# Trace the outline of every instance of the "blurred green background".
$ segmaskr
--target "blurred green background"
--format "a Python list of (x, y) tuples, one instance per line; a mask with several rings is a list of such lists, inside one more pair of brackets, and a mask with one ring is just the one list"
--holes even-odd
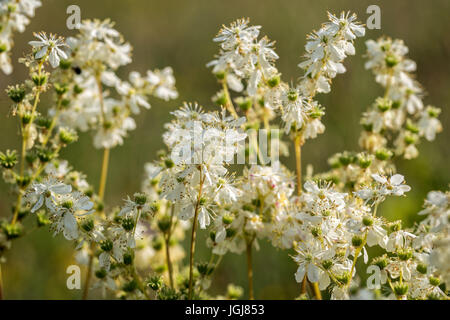
[[(442, 108), (441, 121), (445, 129), (433, 143), (424, 142), (419, 147), (421, 156), (411, 161), (398, 161), (398, 168), (413, 188), (407, 198), (391, 199), (384, 204), (380, 211), (390, 219), (404, 219), (409, 226), (413, 223), (428, 191), (435, 189), (446, 189), (450, 180), (449, 163), (450, 118), (447, 108), (450, 98), (450, 18), (450, 0), (357, 1), (331, 0), (326, 1), (198, 0), (167, 0), (163, 1), (143, 0), (43, 0), (43, 6), (37, 10), (36, 16), (23, 34), (16, 35), (13, 56), (15, 71), (11, 76), (0, 75), (0, 88), (23, 81), (27, 70), (16, 60), (30, 49), (27, 43), (32, 37), (32, 32), (42, 30), (68, 36), (76, 33), (66, 28), (66, 8), (72, 4), (80, 5), (82, 18), (110, 18), (116, 22), (116, 27), (133, 46), (133, 63), (118, 72), (124, 77), (132, 70), (143, 71), (168, 65), (173, 67), (180, 96), (179, 100), (166, 103), (156, 100), (152, 101), (152, 109), (141, 114), (137, 120), (138, 128), (130, 134), (124, 145), (113, 150), (106, 193), (107, 204), (112, 206), (121, 203), (122, 199), (140, 189), (144, 163), (155, 159), (155, 151), (163, 147), (161, 136), (164, 124), (169, 118), (169, 112), (179, 106), (182, 101), (196, 101), (205, 106), (211, 106), (211, 97), (218, 89), (215, 79), (205, 65), (219, 49), (212, 40), (221, 25), (242, 17), (250, 17), (253, 24), (263, 25), (262, 33), (277, 41), (276, 50), (280, 57), (277, 65), (286, 81), (294, 80), (301, 74), (297, 66), (304, 51), (305, 35), (325, 21), (327, 9), (336, 14), (345, 9), (356, 12), (360, 21), (365, 23), (368, 16), (365, 9), (371, 4), (378, 4), (381, 9), (381, 30), (368, 30), (365, 39), (377, 38), (383, 34), (404, 40), (410, 49), (410, 57), (418, 63), (417, 79), (424, 86), (428, 95), (424, 102)], [(336, 152), (358, 149), (357, 141), (360, 132), (359, 119), (361, 114), (382, 92), (370, 72), (364, 70), (364, 39), (356, 41), (357, 55), (346, 60), (347, 73), (336, 78), (330, 94), (318, 97), (328, 112), (325, 117), (326, 133), (305, 145), (303, 155), (304, 164), (313, 163), (316, 171), (327, 170), (327, 157)], [(74, 263), (72, 245), (60, 237), (53, 238), (47, 230), (37, 230), (13, 243), (14, 249), (8, 256), (8, 262), (3, 266), (5, 294), (8, 299), (79, 299), (81, 291), (71, 291), (66, 288), (66, 267)], [(299, 294), (299, 286), (294, 279), (295, 265), (287, 252), (274, 249), (268, 244), (262, 243), (262, 249), (254, 254), (255, 296), (261, 299), (291, 299)], [(92, 136), (86, 134), (80, 136), (80, 141), (63, 152), (61, 156), (69, 160), (75, 168), (87, 174), (91, 183), (97, 185), (102, 153), (92, 147)], [(216, 274), (211, 294), (224, 293), (227, 284), (231, 281), (246, 288), (245, 257), (228, 254)], [(10, 106), (6, 94), (0, 92), (0, 150), (19, 148), (17, 119), (7, 116)], [(10, 215), (11, 198), (6, 185), (0, 182), (0, 215)], [(199, 259), (210, 256), (200, 243), (198, 254)], [(284, 159), (289, 168), (294, 169), (294, 159)], [(202, 244), (206, 236), (202, 235), (198, 239)]]

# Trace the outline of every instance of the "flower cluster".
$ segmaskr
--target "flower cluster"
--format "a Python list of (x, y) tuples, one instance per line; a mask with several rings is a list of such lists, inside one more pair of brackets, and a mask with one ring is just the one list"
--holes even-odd
[(232, 176), (228, 174), (227, 163), (231, 162), (241, 146), (241, 142), (246, 138), (246, 134), (241, 131), (240, 126), (246, 118), (235, 119), (226, 115), (225, 109), (220, 113), (204, 113), (201, 107), (186, 105), (172, 114), (177, 118), (167, 125), (167, 130), (163, 137), (170, 153), (169, 165), (162, 175), (160, 183), (163, 198), (172, 201), (180, 208), (179, 215), (181, 219), (188, 220), (193, 217), (197, 218), (201, 228), (205, 228), (210, 222), (215, 213), (214, 208), (219, 204), (231, 203), (237, 199), (238, 192), (233, 186)]
[[(185, 104), (174, 111), (162, 137), (166, 149), (157, 153), (155, 161), (146, 164), (141, 191), (125, 198), (120, 207), (109, 207), (104, 198), (108, 171), (109, 149), (122, 144), (127, 133), (136, 127), (133, 116), (150, 107), (149, 97), (155, 97), (167, 101), (178, 97), (172, 69), (168, 67), (142, 74), (133, 70), (125, 81), (117, 75), (119, 68), (131, 62), (131, 45), (126, 42), (110, 20), (87, 20), (82, 22), (79, 34), (67, 40), (44, 32), (35, 34), (31, 52), (20, 60), (29, 69), (29, 80), (5, 90), (12, 102), (12, 114), (18, 116), (22, 143), (20, 156), (14, 149), (0, 153), (3, 177), (17, 197), (10, 220), (0, 220), (0, 264), (11, 247), (12, 240), (24, 235), (24, 219), (33, 216), (38, 227), (49, 226), (55, 236), (60, 234), (76, 244), (75, 260), (88, 268), (83, 297), (87, 298), (90, 289), (99, 289), (104, 296), (128, 299), (238, 299), (243, 293), (243, 289), (229, 283), (226, 294), (213, 297), (208, 292), (215, 272), (226, 253), (247, 254), (248, 298), (254, 299), (252, 253), (263, 240), (280, 250), (288, 250), (298, 268), (293, 278), (299, 283), (300, 298), (322, 299), (322, 291), (327, 291), (332, 299), (349, 299), (357, 297), (384, 299), (447, 299), (450, 280), (449, 192), (433, 191), (428, 194), (423, 210), (418, 213), (424, 219), (410, 228), (402, 228), (402, 221), (389, 221), (385, 218), (383, 202), (390, 196), (405, 197), (411, 189), (396, 169), (394, 160), (398, 155), (408, 159), (418, 156), (417, 143), (422, 136), (431, 141), (442, 128), (437, 116), (441, 110), (422, 104), (423, 90), (414, 78), (415, 63), (406, 57), (408, 50), (402, 41), (385, 38), (366, 42), (368, 48), (366, 68), (371, 69), (386, 91), (363, 116), (361, 121), (365, 129), (360, 138), (361, 151), (342, 151), (329, 157), (330, 171), (314, 173), (310, 165), (305, 178), (302, 174), (301, 155), (303, 143), (324, 132), (324, 109), (316, 100), (316, 94), (330, 92), (333, 78), (346, 71), (343, 63), (346, 57), (355, 54), (354, 39), (364, 36), (365, 30), (354, 14), (342, 13), (339, 17), (329, 13), (327, 22), (307, 37), (304, 60), (298, 65), (304, 72), (295, 85), (284, 82), (275, 64), (278, 58), (272, 41), (260, 35), (261, 26), (251, 26), (248, 19), (240, 19), (222, 28), (214, 39), (220, 46), (218, 55), (209, 64), (222, 89), (212, 99), (222, 109), (208, 112), (197, 104)], [(78, 131), (94, 131), (94, 148), (104, 149), (98, 192), (90, 183), (88, 178), (58, 156), (61, 149), (76, 141)], [(281, 139), (280, 126), (292, 141), (295, 152), (296, 175), (279, 161), (267, 164), (258, 145), (256, 129), (264, 128), (271, 139)], [(1, 4), (1, 22), (27, 24), (26, 18), (17, 18), (20, 11), (31, 17), (38, 0)], [(364, 288), (358, 275), (359, 261), (379, 271), (376, 288)], [(209, 262), (194, 260), (199, 227), (206, 230), (206, 245), (211, 251)], [(4, 31), (9, 42), (0, 53), (1, 66), (5, 70), (12, 26), (0, 32), (0, 45)], [(39, 102), (42, 94), (52, 92), (48, 115), (42, 115)], [(251, 159), (254, 150), (258, 157), (240, 170), (231, 165), (237, 157), (239, 164)], [(288, 155), (288, 144), (277, 141), (282, 153)], [(187, 237), (191, 241), (188, 253), (182, 243)]]
[(9, 74), (13, 71), (10, 56), (10, 52), (13, 46), (13, 36), (14, 32), (19, 32), (21, 33), (25, 31), (25, 27), (30, 23), (30, 18), (34, 17), (36, 8), (41, 6), (41, 0), (5, 0), (0, 3), (0, 68), (5, 74)]
[[(408, 49), (402, 40), (394, 40), (384, 37), (377, 40), (367, 40), (367, 61), (364, 67), (373, 71), (377, 82), (385, 88), (385, 95), (376, 99), (375, 103), (363, 116), (361, 122), (365, 130), (361, 135), (360, 143), (363, 148), (371, 152), (375, 152), (383, 148), (393, 148), (397, 156), (402, 156), (406, 159), (411, 159), (418, 156), (418, 150), (416, 146), (423, 137), (429, 141), (433, 141), (437, 133), (442, 132), (442, 125), (437, 118), (441, 110), (430, 105), (425, 107), (422, 100), (424, 93), (422, 87), (414, 78), (413, 73), (416, 69), (416, 63), (407, 57)], [(384, 137), (387, 135), (383, 132), (390, 132), (394, 139), (390, 141)]]
[[(148, 98), (153, 96), (167, 101), (178, 97), (172, 70), (169, 66), (161, 70), (148, 71), (144, 76), (135, 71), (131, 72), (128, 80), (122, 80), (116, 74), (117, 68), (131, 63), (131, 45), (125, 41), (118, 31), (113, 28), (114, 24), (110, 21), (88, 20), (82, 22), (79, 35), (67, 40), (71, 50), (71, 56), (63, 61), (62, 66), (68, 71), (57, 75), (57, 81), (67, 92), (68, 103), (62, 108), (55, 108), (50, 111), (58, 115), (59, 121), (75, 130), (85, 131), (90, 130), (95, 131), (94, 146), (99, 148), (109, 149), (122, 144), (124, 138), (128, 132), (136, 128), (136, 124), (132, 116), (140, 113), (141, 108), (150, 109)], [(103, 87), (109, 87), (116, 91), (118, 98), (112, 95)]]
[(276, 232), (275, 228), (281, 228), (286, 216), (286, 209), (289, 205), (288, 200), (294, 190), (294, 185), (287, 170), (278, 166), (264, 166), (255, 165), (245, 169), (243, 175), (236, 185), (240, 192), (231, 205), (222, 207), (215, 221), (210, 236), (207, 240), (207, 245), (212, 248), (213, 254), (223, 255), (228, 251), (241, 254), (247, 246), (259, 248), (258, 239), (267, 238), (282, 248), (285, 243), (287, 248), (293, 243), (286, 239), (289, 235), (284, 232)]
[[(383, 248), (389, 247), (390, 239), (387, 235), (386, 224), (383, 218), (376, 216), (377, 203), (373, 212), (364, 200), (376, 198), (373, 196), (367, 196), (367, 193), (390, 195), (401, 195), (401, 192), (387, 191), (390, 181), (396, 180), (392, 184), (405, 191), (410, 187), (400, 184), (403, 180), (402, 176), (397, 174), (391, 177), (374, 176), (377, 182), (374, 186), (364, 192), (358, 191), (353, 194), (338, 192), (331, 185), (321, 182), (307, 181), (304, 186), (305, 190), (299, 198), (299, 202), (292, 215), (299, 221), (297, 242), (295, 249), (297, 253), (293, 259), (300, 265), (295, 277), (299, 283), (308, 280), (313, 283), (318, 283), (319, 290), (324, 290), (331, 285), (332, 298), (337, 299), (348, 298), (350, 285), (355, 274), (355, 268), (358, 257), (362, 254), (365, 263), (369, 262), (366, 246), (378, 245)], [(363, 192), (364, 199), (359, 198)]]
[(49, 218), (50, 223), (55, 235), (62, 232), (67, 240), (73, 240), (78, 238), (79, 234), (79, 218), (95, 212), (92, 209), (94, 205), (90, 198), (78, 191), (72, 191), (72, 186), (57, 181), (50, 177), (40, 183), (33, 183), (30, 187), (26, 196), (26, 202), (32, 204), (31, 213), (35, 213), (44, 206), (50, 215), (47, 219), (44, 213), (38, 212), (38, 219), (43, 223)]
[[(149, 298), (147, 284), (141, 277), (149, 264), (148, 258), (154, 259), (153, 267), (161, 266), (161, 257), (156, 258), (157, 239), (149, 226), (154, 215), (159, 212), (156, 199), (151, 200), (145, 193), (137, 193), (119, 208), (108, 208), (103, 201), (107, 171), (107, 162), (103, 162), (102, 175), (98, 192), (90, 184), (86, 176), (72, 167), (69, 162), (60, 158), (59, 151), (77, 140), (77, 131), (98, 130), (94, 139), (94, 147), (109, 148), (121, 144), (127, 131), (136, 127), (130, 115), (139, 113), (140, 108), (151, 108), (147, 97), (154, 96), (163, 100), (175, 99), (178, 95), (172, 70), (169, 66), (161, 70), (148, 71), (144, 77), (137, 72), (131, 72), (128, 81), (121, 80), (114, 74), (118, 67), (131, 62), (131, 46), (125, 42), (109, 20), (103, 21), (83, 21), (79, 36), (66, 40), (59, 36), (42, 32), (34, 34), (36, 39), (29, 42), (32, 51), (19, 60), (29, 70), (29, 79), (23, 83), (8, 87), (6, 93), (13, 103), (11, 113), (18, 118), (22, 143), (21, 154), (12, 149), (0, 153), (0, 164), (3, 169), (3, 179), (10, 184), (17, 198), (12, 208), (12, 219), (0, 219), (0, 261), (4, 264), (6, 251), (11, 249), (12, 240), (26, 234), (24, 220), (30, 216), (34, 217), (37, 227), (48, 226), (55, 236), (61, 233), (66, 239), (76, 243), (76, 258), (78, 263), (87, 265), (89, 275), (85, 284), (84, 299), (91, 288), (107, 289), (118, 297)], [(9, 17), (21, 20), (24, 25), (28, 20), (19, 16), (27, 5), (29, 14), (40, 1), (14, 1), (7, 16), (2, 12), (2, 22)], [(50, 92), (52, 96), (45, 100), (50, 106), (45, 115), (40, 103), (44, 94)], [(119, 98), (110, 97), (104, 86), (114, 88)], [(183, 230), (173, 229), (173, 239), (183, 235)], [(182, 252), (171, 255), (176, 262), (184, 256)], [(91, 273), (95, 275), (96, 282), (91, 283)], [(150, 257), (148, 249), (154, 250)]]
[(388, 230), (389, 234), (386, 248), (387, 254), (374, 258), (371, 263), (381, 269), (381, 284), (385, 286), (391, 298), (402, 299), (448, 299), (445, 290), (449, 282), (448, 258), (449, 254), (449, 226), (448, 222), (449, 212), (449, 194), (438, 191), (431, 191), (428, 195), (423, 209), (419, 214), (427, 217), (411, 230), (402, 230), (400, 221), (390, 224)]
[(330, 21), (326, 23), (317, 31), (313, 31), (307, 38), (307, 42), (305, 46), (305, 60), (298, 65), (305, 72), (294, 89), (286, 87), (282, 96), (283, 114), (282, 119), (285, 123), (285, 129), (287, 133), (293, 131), (300, 136), (300, 141), (316, 138), (317, 134), (323, 133), (325, 128), (320, 120), (324, 113), (323, 109), (318, 102), (313, 99), (317, 93), (326, 93), (330, 92), (332, 79), (338, 74), (344, 73), (346, 70), (343, 64), (344, 59), (349, 55), (355, 55), (355, 50), (353, 43), (354, 39), (364, 36), (365, 32), (364, 27), (356, 22), (356, 15), (342, 12), (339, 18), (330, 13), (328, 15)]

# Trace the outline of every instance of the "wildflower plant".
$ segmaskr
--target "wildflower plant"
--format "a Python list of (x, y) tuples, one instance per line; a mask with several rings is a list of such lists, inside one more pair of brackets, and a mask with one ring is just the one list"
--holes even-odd
[[(425, 218), (411, 228), (402, 228), (402, 221), (388, 221), (379, 207), (389, 197), (405, 197), (411, 189), (395, 168), (395, 158), (417, 158), (420, 138), (432, 141), (442, 128), (438, 118), (440, 109), (423, 104), (424, 90), (414, 78), (415, 63), (407, 57), (408, 49), (402, 41), (383, 37), (376, 41), (368, 39), (365, 67), (373, 72), (375, 80), (386, 90), (361, 117), (362, 130), (359, 140), (360, 150), (345, 151), (329, 156), (329, 171), (302, 176), (301, 150), (304, 144), (325, 132), (325, 107), (318, 102), (317, 95), (331, 92), (333, 78), (346, 72), (347, 57), (357, 54), (353, 43), (365, 35), (365, 29), (354, 14), (344, 12), (338, 16), (328, 13), (328, 21), (308, 35), (297, 81), (286, 83), (276, 66), (278, 57), (273, 42), (266, 36), (260, 37), (261, 27), (250, 25), (249, 19), (240, 19), (221, 29), (213, 40), (220, 49), (209, 65), (221, 88), (212, 98), (217, 110), (202, 107), (195, 103), (185, 103), (175, 111), (162, 136), (165, 146), (145, 167), (141, 191), (126, 197), (120, 207), (110, 207), (104, 200), (111, 149), (123, 144), (128, 133), (136, 128), (134, 117), (150, 106), (149, 97), (168, 101), (178, 97), (172, 69), (167, 67), (142, 73), (132, 71), (126, 80), (119, 78), (117, 69), (131, 63), (131, 46), (114, 27), (110, 20), (87, 20), (82, 22), (77, 35), (67, 39), (43, 32), (35, 34), (29, 53), (19, 60), (30, 71), (27, 81), (7, 87), (6, 93), (12, 101), (11, 114), (18, 118), (22, 143), (20, 151), (8, 150), (0, 153), (4, 181), (9, 184), (15, 197), (11, 215), (0, 222), (0, 263), (6, 263), (5, 252), (14, 249), (13, 240), (25, 234), (23, 220), (32, 215), (38, 227), (46, 227), (75, 244), (75, 257), (78, 264), (87, 266), (82, 298), (87, 299), (90, 289), (99, 289), (105, 297), (133, 299), (237, 299), (243, 296), (243, 288), (229, 283), (226, 293), (214, 297), (208, 292), (218, 266), (226, 254), (246, 254), (249, 299), (254, 299), (253, 274), (252, 253), (263, 239), (283, 251), (298, 267), (291, 280), (298, 282), (300, 298), (320, 299), (326, 291), (332, 299), (350, 299), (359, 291), (380, 299), (447, 299), (450, 284), (449, 255), (449, 192), (430, 191), (419, 214)], [(102, 149), (101, 177), (97, 190), (84, 174), (74, 169), (59, 153), (77, 140), (78, 132), (92, 132), (94, 149)], [(12, 43), (11, 33), (24, 27), (40, 2), (28, 0), (1, 4), (1, 22), (9, 27), (1, 30), (0, 64), (5, 74), (11, 71), (8, 53)], [(284, 134), (294, 149), (296, 164), (294, 172), (278, 161), (268, 165), (261, 155), (260, 145), (250, 129), (281, 129), (278, 139)], [(369, 288), (359, 285), (357, 270), (360, 264), (379, 268), (380, 287)], [(208, 262), (195, 260), (195, 247), (199, 239), (211, 250)], [(257, 160), (239, 169), (231, 165), (236, 158), (250, 159), (251, 150), (256, 150)], [(41, 95), (50, 95), (52, 103), (47, 111), (40, 105)], [(372, 258), (367, 248), (376, 246), (383, 252)], [(206, 240), (197, 238), (198, 229), (206, 229)], [(288, 143), (279, 141), (280, 150), (287, 155)], [(181, 243), (186, 240), (190, 244), (188, 253)]]

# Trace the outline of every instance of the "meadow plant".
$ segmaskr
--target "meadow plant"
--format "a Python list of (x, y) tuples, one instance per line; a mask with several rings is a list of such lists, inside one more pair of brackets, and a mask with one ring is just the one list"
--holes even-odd
[[(131, 72), (125, 81), (117, 75), (117, 69), (131, 62), (131, 48), (110, 20), (87, 20), (82, 22), (78, 34), (67, 39), (40, 31), (30, 43), (30, 52), (19, 60), (30, 72), (24, 83), (8, 86), (6, 93), (12, 102), (10, 113), (18, 119), (21, 139), (20, 151), (8, 150), (0, 153), (4, 181), (10, 185), (14, 196), (12, 210), (0, 223), (0, 265), (7, 265), (6, 252), (14, 249), (14, 240), (27, 234), (22, 221), (33, 218), (37, 227), (47, 227), (55, 237), (59, 234), (74, 243), (76, 263), (87, 266), (82, 297), (87, 299), (90, 289), (99, 289), (104, 297), (135, 299), (239, 299), (243, 294), (243, 289), (230, 283), (223, 295), (213, 296), (207, 292), (225, 254), (245, 254), (247, 259), (248, 290), (245, 297), (254, 299), (253, 272), (252, 251), (259, 250), (259, 241), (266, 239), (299, 266), (292, 280), (298, 282), (299, 299), (350, 299), (357, 296), (372, 299), (447, 299), (450, 278), (449, 191), (430, 191), (419, 214), (425, 218), (411, 228), (402, 228), (402, 221), (387, 221), (379, 207), (388, 197), (405, 197), (411, 189), (395, 168), (396, 158), (412, 159), (418, 156), (420, 138), (430, 141), (443, 129), (438, 119), (440, 109), (423, 104), (424, 90), (414, 78), (416, 63), (407, 57), (408, 49), (402, 41), (384, 37), (366, 41), (366, 67), (385, 91), (361, 117), (360, 150), (345, 151), (329, 156), (329, 171), (302, 175), (301, 151), (304, 144), (325, 132), (325, 109), (316, 98), (320, 94), (330, 93), (333, 79), (346, 71), (344, 60), (355, 53), (354, 42), (365, 36), (365, 27), (356, 21), (356, 14), (343, 13), (338, 16), (329, 13), (327, 22), (308, 35), (303, 60), (298, 64), (301, 74), (296, 82), (286, 83), (275, 64), (278, 58), (273, 42), (266, 36), (260, 37), (261, 27), (250, 25), (249, 19), (240, 19), (222, 28), (214, 39), (220, 50), (209, 65), (221, 88), (211, 99), (218, 110), (205, 109), (196, 103), (186, 103), (171, 114), (174, 120), (166, 124), (163, 139), (165, 146), (146, 167), (141, 190), (126, 198), (121, 207), (110, 207), (104, 200), (111, 149), (123, 144), (128, 132), (137, 128), (134, 119), (143, 109), (150, 109), (149, 97), (155, 97), (167, 101), (178, 97), (172, 69), (167, 67), (145, 73)], [(3, 1), (0, 8), (0, 65), (5, 74), (12, 71), (9, 56), (14, 31), (23, 31), (40, 0)], [(76, 142), (78, 132), (92, 132), (93, 146), (103, 152), (98, 189), (94, 189), (88, 178), (59, 156), (61, 150)], [(278, 128), (280, 151), (286, 155), (291, 145), (295, 152), (296, 168), (294, 172), (278, 161), (269, 165), (262, 159), (258, 139), (248, 129), (265, 130), (273, 136)], [(359, 279), (356, 269), (377, 267), (378, 286), (365, 286)], [(210, 251), (210, 261), (195, 261), (195, 244), (204, 240)], [(247, 164), (253, 149), (256, 153), (256, 163), (232, 167), (233, 159), (243, 154)], [(377, 246), (384, 253), (370, 258), (367, 248)], [(42, 95), (49, 95), (50, 108), (41, 107)], [(207, 229), (207, 239), (197, 239), (197, 229)], [(182, 242), (187, 239), (190, 251), (185, 252)]]

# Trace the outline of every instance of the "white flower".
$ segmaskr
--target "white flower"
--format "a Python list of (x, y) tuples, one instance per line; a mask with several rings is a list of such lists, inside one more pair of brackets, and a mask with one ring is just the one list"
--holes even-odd
[(38, 50), (35, 55), (35, 59), (40, 59), (46, 56), (48, 56), (49, 61), (53, 68), (59, 67), (60, 59), (67, 59), (68, 57), (66, 53), (60, 48), (67, 47), (62, 37), (56, 37), (56, 35), (51, 34), (48, 38), (45, 32), (41, 32), (39, 33), (34, 33), (34, 36), (38, 38), (38, 41), (30, 41), (29, 44)]
[(44, 203), (48, 209), (52, 211), (55, 210), (55, 203), (59, 195), (65, 195), (70, 193), (73, 188), (69, 185), (64, 184), (52, 178), (48, 178), (41, 183), (33, 183), (30, 187), (27, 194), (27, 198), (32, 199), (38, 198), (31, 210), (32, 214), (33, 213), (40, 209)]
[(382, 186), (381, 192), (386, 195), (390, 195), (401, 196), (406, 192), (410, 191), (411, 187), (405, 184), (404, 183), (404, 176), (399, 174), (395, 174), (388, 178), (384, 176), (377, 174), (372, 174), (372, 178)]
[(334, 255), (334, 252), (330, 250), (323, 251), (320, 247), (320, 245), (313, 245), (301, 243), (296, 249), (297, 254), (294, 258), (294, 260), (299, 266), (295, 274), (295, 278), (297, 282), (301, 283), (306, 274), (309, 281), (313, 283), (319, 283), (319, 288), (322, 290), (326, 289), (330, 283), (330, 279), (327, 273), (317, 266), (321, 265), (322, 261), (326, 260), (330, 258)]
[(436, 117), (436, 112), (437, 114), (441, 110), (430, 107), (427, 107), (427, 110), (424, 111), (418, 123), (418, 126), (421, 134), (429, 141), (434, 141), (436, 134), (442, 131), (442, 125)]
[(54, 235), (63, 232), (64, 236), (67, 240), (73, 240), (78, 238), (78, 226), (77, 217), (84, 216), (92, 213), (96, 210), (92, 210), (94, 203), (90, 199), (90, 198), (77, 191), (78, 192), (69, 193), (61, 196), (56, 204), (56, 210), (52, 214), (50, 218), (53, 220), (52, 227), (54, 230)]
[(242, 42), (247, 45), (257, 38), (259, 34), (259, 30), (262, 26), (252, 26), (248, 27), (249, 19), (241, 19), (234, 22), (228, 27), (223, 25), (217, 36), (212, 40), (216, 42), (221, 42), (221, 47), (225, 50), (233, 49), (237, 44)]
[(150, 84), (155, 87), (154, 92), (155, 96), (166, 101), (178, 98), (178, 93), (175, 87), (175, 79), (173, 75), (173, 71), (171, 67), (166, 67), (162, 70), (148, 71), (147, 74), (147, 79)]
[(375, 203), (379, 203), (384, 201), (385, 197), (391, 195), (398, 196), (402, 196), (412, 188), (404, 183), (404, 176), (399, 174), (395, 174), (389, 177), (384, 176), (379, 174), (372, 174), (371, 176), (374, 181), (375, 179), (375, 185), (370, 188), (363, 188), (353, 193), (367, 202), (372, 201)]
[(283, 109), (282, 119), (285, 123), (285, 132), (289, 133), (293, 125), (298, 129), (302, 128), (306, 122), (308, 118), (308, 114), (312, 107), (304, 98), (299, 95), (299, 91), (294, 88), (290, 88), (287, 90), (283, 91), (282, 97), (282, 101)]
[(355, 14), (350, 15), (350, 12), (342, 12), (339, 18), (329, 12), (328, 15), (330, 22), (325, 24), (328, 31), (335, 34), (341, 31), (344, 35), (346, 40), (352, 40), (357, 37), (361, 37), (365, 35), (365, 31), (364, 26), (354, 22), (357, 18)]

